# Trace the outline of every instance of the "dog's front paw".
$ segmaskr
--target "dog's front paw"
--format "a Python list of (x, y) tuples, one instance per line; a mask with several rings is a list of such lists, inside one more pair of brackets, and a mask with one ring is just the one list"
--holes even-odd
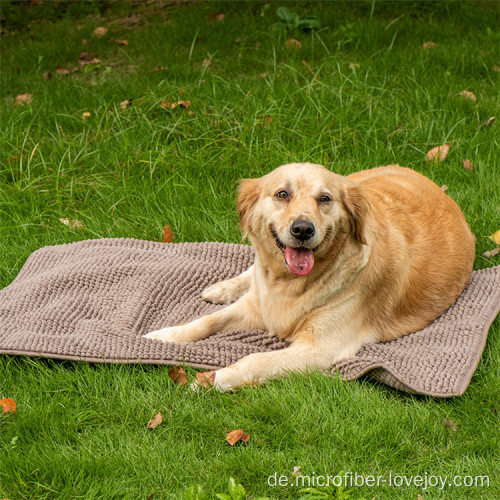
[(233, 302), (234, 300), (232, 296), (230, 287), (226, 286), (223, 282), (217, 283), (208, 287), (203, 290), (201, 295), (204, 300), (211, 303), (216, 304), (225, 304)]
[(181, 343), (186, 343), (193, 342), (189, 335), (183, 327), (176, 326), (178, 327), (170, 327), (158, 330), (144, 335), (144, 338), (152, 339), (164, 342)]

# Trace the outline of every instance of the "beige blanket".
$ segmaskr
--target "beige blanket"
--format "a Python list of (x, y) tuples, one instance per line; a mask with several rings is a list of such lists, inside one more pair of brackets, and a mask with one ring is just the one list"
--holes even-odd
[[(224, 367), (251, 353), (287, 348), (287, 343), (268, 336), (266, 332), (251, 330), (222, 332), (189, 345), (169, 344), (143, 339), (141, 335), (162, 327), (187, 321), (223, 307), (206, 303), (200, 297), (201, 290), (210, 284), (236, 275), (250, 266), (255, 255), (249, 246), (220, 243), (186, 243), (168, 244), (128, 239), (99, 239), (42, 248), (31, 255), (13, 282), (0, 291), (0, 353), (97, 362), (124, 363), (184, 364), (204, 368)], [(425, 329), (395, 341), (365, 346), (355, 357), (332, 366), (332, 372), (338, 371), (342, 377), (351, 380), (367, 373), (390, 386), (407, 391), (443, 397), (459, 395), (465, 391), (476, 368), (485, 345), (488, 329), (500, 309), (500, 266), (474, 272), (464, 293), (450, 309)]]

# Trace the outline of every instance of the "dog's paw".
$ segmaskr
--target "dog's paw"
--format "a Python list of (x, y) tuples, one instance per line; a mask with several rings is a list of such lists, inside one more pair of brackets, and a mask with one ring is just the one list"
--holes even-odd
[(221, 282), (222, 283), (217, 283), (208, 287), (203, 290), (201, 295), (203, 300), (215, 304), (227, 304), (233, 302), (234, 300), (232, 297), (231, 288)]
[(192, 341), (186, 331), (183, 327), (169, 327), (151, 332), (143, 336), (145, 338), (156, 340), (164, 342), (181, 343), (188, 343)]
[(226, 367), (215, 372), (215, 376), (213, 386), (217, 391), (222, 392), (232, 392), (240, 386), (244, 385), (240, 379), (240, 374), (238, 373), (238, 369), (231, 367)]

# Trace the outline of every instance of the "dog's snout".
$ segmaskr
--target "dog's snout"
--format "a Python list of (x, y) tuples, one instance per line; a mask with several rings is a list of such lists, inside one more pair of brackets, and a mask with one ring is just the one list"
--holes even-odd
[(301, 219), (298, 219), (291, 224), (290, 232), (294, 237), (300, 241), (304, 241), (312, 237), (315, 233), (315, 228), (313, 223), (309, 221)]

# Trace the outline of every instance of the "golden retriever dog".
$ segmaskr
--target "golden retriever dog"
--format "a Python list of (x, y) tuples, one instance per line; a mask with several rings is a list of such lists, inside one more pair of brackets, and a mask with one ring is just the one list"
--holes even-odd
[(475, 252), (474, 238), (460, 209), (436, 184), (413, 170), (394, 165), (366, 170), (344, 177), (316, 164), (294, 163), (281, 166), (261, 178), (246, 179), (241, 182), (237, 204), (241, 227), (255, 250), (255, 264), (239, 276), (210, 286), (201, 294), (205, 300), (216, 303), (233, 303), (223, 309), (180, 326), (173, 326), (147, 334), (147, 338), (167, 342), (186, 343), (204, 339), (215, 332), (231, 329), (260, 329), (292, 342), (289, 348), (276, 351), (249, 355), (231, 366), (216, 371), (214, 386), (220, 390), (227, 390), (300, 371), (326, 370), (339, 360), (353, 357), (364, 344), (392, 340), (421, 329), (433, 321), (455, 301), (466, 286), (472, 269)]

